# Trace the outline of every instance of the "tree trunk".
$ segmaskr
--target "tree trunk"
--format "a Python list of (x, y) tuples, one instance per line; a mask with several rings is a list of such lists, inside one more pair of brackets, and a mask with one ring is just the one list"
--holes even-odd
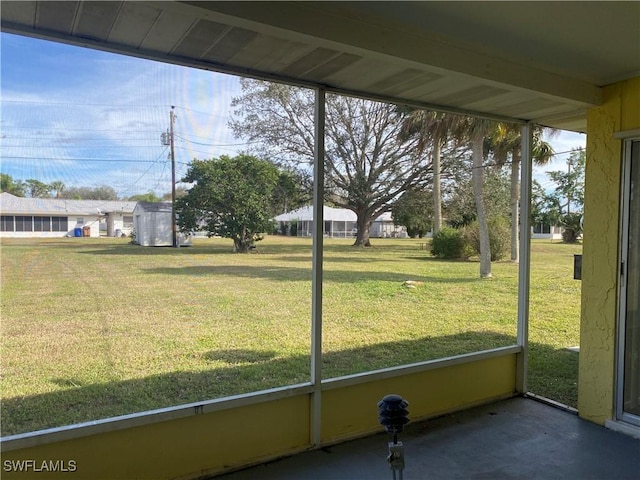
[(579, 234), (574, 229), (567, 227), (566, 226), (562, 233), (562, 238), (564, 243), (568, 243), (570, 244), (577, 243)]
[(234, 253), (247, 253), (253, 248), (254, 244), (252, 236), (247, 235), (245, 227), (244, 229), (243, 227), (239, 236), (233, 238), (234, 244)]
[(483, 190), (484, 177), (483, 166), (483, 137), (482, 133), (476, 133), (472, 138), (472, 158), (473, 164), (472, 175), (473, 189), (476, 206), (477, 218), (479, 226), (480, 254), (480, 278), (489, 278), (492, 276), (491, 269), (491, 257), (487, 216), (484, 203)]
[(373, 222), (373, 219), (368, 216), (364, 214), (358, 213), (357, 216), (357, 232), (356, 239), (353, 246), (369, 247), (371, 246), (370, 239), (370, 229)]
[(511, 257), (511, 261), (515, 263), (519, 263), (519, 206), (520, 188), (519, 177), (521, 156), (518, 148), (512, 152), (511, 177)]
[(249, 249), (249, 243), (245, 242), (238, 238), (233, 238), (234, 244), (234, 252), (237, 253), (248, 253)]
[(432, 160), (433, 174), (433, 189), (434, 211), (434, 219), (433, 230), (434, 236), (442, 227), (442, 207), (440, 171), (441, 171), (441, 150), (442, 144), (440, 136), (436, 135), (434, 139), (434, 144)]

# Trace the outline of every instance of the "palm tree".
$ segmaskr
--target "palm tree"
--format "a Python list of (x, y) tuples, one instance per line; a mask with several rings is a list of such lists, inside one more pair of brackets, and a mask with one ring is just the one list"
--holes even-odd
[(402, 133), (403, 136), (419, 135), (418, 147), (421, 153), (429, 147), (431, 148), (433, 179), (433, 193), (434, 211), (433, 234), (437, 233), (442, 227), (442, 204), (441, 181), (441, 166), (442, 148), (452, 136), (453, 132), (458, 130), (463, 117), (447, 113), (423, 110), (412, 110), (404, 122)]
[(404, 125), (403, 135), (419, 134), (420, 148), (425, 149), (430, 142), (432, 149), (432, 167), (434, 174), (434, 233), (439, 229), (442, 223), (440, 183), (440, 161), (442, 145), (449, 139), (455, 139), (457, 143), (468, 143), (472, 152), (472, 180), (477, 219), (479, 226), (480, 254), (480, 278), (491, 278), (491, 257), (487, 214), (484, 202), (484, 142), (486, 137), (490, 137), (498, 124), (494, 121), (437, 112), (417, 110), (411, 112)]
[(485, 138), (490, 136), (496, 127), (496, 122), (484, 119), (468, 117), (466, 124), (466, 135), (472, 154), (472, 179), (474, 198), (476, 206), (476, 211), (479, 228), (480, 252), (480, 278), (492, 278), (491, 265), (491, 256), (487, 214), (484, 201), (484, 148)]
[(65, 184), (61, 181), (54, 181), (49, 185), (51, 189), (51, 190), (55, 191), (56, 195), (55, 198), (60, 199), (62, 195), (62, 193), (65, 188)]
[[(510, 194), (511, 214), (511, 262), (519, 263), (519, 213), (520, 181), (519, 177), (521, 160), (521, 127), (515, 124), (499, 123), (495, 129), (491, 138), (491, 145), (497, 166), (504, 166), (511, 157), (511, 190)], [(538, 125), (532, 125), (532, 143), (531, 148), (533, 161), (537, 165), (545, 165), (549, 162), (554, 154), (552, 146), (542, 139), (544, 133), (551, 135), (556, 135), (558, 130), (542, 127)]]

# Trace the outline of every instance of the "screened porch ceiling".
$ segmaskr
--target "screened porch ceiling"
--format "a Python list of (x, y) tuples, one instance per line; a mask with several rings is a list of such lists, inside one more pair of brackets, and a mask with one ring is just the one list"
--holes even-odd
[(391, 101), (491, 117), (524, 120), (575, 131), (586, 131), (586, 110), (602, 102), (601, 86), (640, 75), (640, 2), (237, 2), (1, 1), (2, 31), (15, 33), (210, 70), (273, 79)]

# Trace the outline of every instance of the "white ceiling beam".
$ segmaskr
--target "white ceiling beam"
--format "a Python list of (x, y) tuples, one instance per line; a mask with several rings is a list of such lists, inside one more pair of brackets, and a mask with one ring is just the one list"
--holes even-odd
[(457, 74), (481, 79), (489, 84), (504, 85), (547, 95), (587, 107), (602, 104), (602, 89), (592, 84), (527, 65), (526, 60), (519, 62), (500, 57), (498, 53), (456, 41), (394, 20), (367, 13), (365, 9), (346, 7), (339, 2), (182, 2), (208, 13), (208, 17), (237, 26), (295, 41), (312, 42), (318, 45), (368, 57), (383, 57), (387, 60), (399, 61), (420, 66), (436, 73)]

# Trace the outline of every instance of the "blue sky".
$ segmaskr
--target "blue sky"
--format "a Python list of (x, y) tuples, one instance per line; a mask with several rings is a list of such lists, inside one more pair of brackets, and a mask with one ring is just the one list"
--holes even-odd
[(35, 178), (46, 183), (59, 180), (70, 186), (85, 186), (110, 185), (123, 197), (152, 190), (160, 193), (171, 191), (171, 171), (168, 147), (161, 144), (161, 133), (169, 129), (169, 114), (172, 105), (176, 105), (176, 161), (178, 179), (186, 170), (186, 164), (195, 157), (202, 158), (235, 153), (243, 148), (227, 128), (231, 99), (240, 93), (238, 79), (232, 76), (186, 68), (8, 34), (1, 34), (1, 96), (2, 120), (1, 170), (17, 179)]
[[(194, 158), (208, 158), (225, 154), (232, 155), (248, 147), (234, 137), (227, 126), (232, 98), (240, 93), (239, 80), (233, 76), (193, 69), (3, 33), (0, 37), (1, 49), (1, 121), (0, 170), (17, 179), (35, 178), (46, 183), (58, 180), (69, 186), (111, 185), (122, 198), (152, 190), (160, 195), (171, 190), (171, 170), (168, 147), (161, 145), (160, 134), (169, 128), (169, 113), (172, 105), (176, 106), (176, 153), (177, 179), (185, 172), (187, 163)], [(550, 141), (557, 152), (566, 152), (585, 145), (585, 135), (563, 132)], [(559, 154), (551, 165), (538, 171), (535, 177), (547, 187), (550, 183), (543, 171), (565, 169), (567, 154)]]

